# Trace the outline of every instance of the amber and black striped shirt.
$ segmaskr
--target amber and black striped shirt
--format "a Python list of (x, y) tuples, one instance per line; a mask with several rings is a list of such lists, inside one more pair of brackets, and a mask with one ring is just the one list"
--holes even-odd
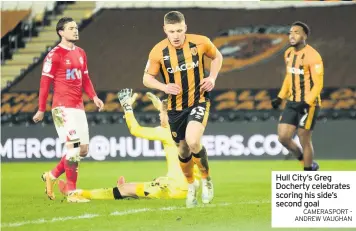
[(177, 49), (171, 45), (168, 39), (163, 40), (154, 46), (150, 53), (148, 62), (146, 67), (145, 72), (153, 76), (156, 76), (161, 73), (164, 83), (174, 83), (180, 85), (182, 90), (179, 95), (168, 95), (168, 110), (175, 110), (179, 111), (196, 105), (199, 103), (209, 101), (209, 93), (200, 91), (200, 83), (205, 76), (204, 71), (204, 56), (214, 59), (215, 58), (217, 49), (210, 40), (210, 39), (204, 36), (191, 34), (187, 34), (184, 43), (181, 48)]
[(294, 47), (291, 47), (286, 50), (284, 55), (286, 67), (286, 76), (283, 83), (281, 90), (278, 96), (283, 99), (287, 99), (291, 101), (298, 102), (305, 102), (312, 106), (321, 105), (321, 101), (320, 94), (323, 87), (323, 79), (324, 71), (323, 62), (321, 57), (319, 53), (313, 48), (309, 45), (307, 45), (299, 51), (296, 51)]

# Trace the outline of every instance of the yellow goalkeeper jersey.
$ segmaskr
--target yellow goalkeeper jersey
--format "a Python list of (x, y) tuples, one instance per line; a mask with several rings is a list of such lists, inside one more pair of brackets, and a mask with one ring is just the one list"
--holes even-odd
[(144, 127), (140, 126), (135, 117), (133, 112), (126, 112), (125, 114), (126, 122), (130, 131), (133, 136), (142, 138), (150, 140), (160, 140), (163, 144), (164, 150), (166, 158), (168, 171), (166, 176), (172, 179), (181, 186), (182, 190), (183, 189), (187, 188), (187, 182), (185, 177), (181, 169), (178, 157), (179, 152), (177, 147), (174, 141), (171, 136), (170, 128), (168, 126), (167, 128), (159, 126), (157, 127)]

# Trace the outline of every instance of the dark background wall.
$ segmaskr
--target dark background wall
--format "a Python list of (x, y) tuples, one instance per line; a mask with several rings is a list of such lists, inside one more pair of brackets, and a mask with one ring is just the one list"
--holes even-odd
[[(305, 21), (311, 28), (312, 32), (309, 43), (320, 52), (324, 60), (325, 70), (325, 86), (339, 87), (344, 86), (356, 86), (356, 66), (352, 64), (356, 58), (355, 30), (353, 25), (356, 21), (356, 5), (345, 6), (312, 8), (289, 8), (279, 9), (247, 10), (181, 9), (185, 15), (189, 33), (203, 34), (213, 39), (220, 31), (242, 26), (269, 24), (287, 26), (297, 20)], [(100, 12), (86, 28), (81, 32), (79, 45), (86, 50), (89, 61), (89, 72), (97, 90), (115, 90), (127, 87), (138, 89), (143, 89), (142, 80), (143, 71), (146, 64), (149, 51), (154, 45), (165, 37), (162, 28), (164, 14), (170, 9), (159, 10), (155, 9), (125, 10), (111, 9)], [(284, 75), (284, 66), (281, 52), (275, 57), (245, 69), (226, 73), (220, 76), (216, 87), (221, 89), (232, 88), (274, 88), (280, 86)], [(40, 64), (21, 81), (11, 89), (12, 91), (33, 90), (38, 90), (42, 64)]]

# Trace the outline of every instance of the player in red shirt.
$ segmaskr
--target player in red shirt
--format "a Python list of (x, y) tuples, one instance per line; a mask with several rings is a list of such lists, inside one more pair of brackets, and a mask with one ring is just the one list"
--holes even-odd
[(49, 52), (44, 61), (39, 93), (39, 108), (33, 119), (36, 123), (43, 119), (50, 85), (53, 84), (53, 91), (52, 116), (59, 137), (62, 143), (66, 143), (66, 152), (56, 167), (50, 171), (43, 174), (42, 178), (46, 185), (46, 193), (51, 200), (55, 199), (53, 188), (57, 178), (65, 172), (69, 191), (67, 199), (70, 202), (85, 202), (89, 201), (70, 192), (75, 192), (78, 173), (78, 164), (81, 158), (88, 154), (89, 144), (89, 136), (88, 125), (83, 103), (82, 94), (82, 88), (94, 102), (100, 111), (104, 108), (104, 104), (97, 96), (89, 76), (87, 66), (87, 59), (85, 51), (79, 47), (73, 44), (80, 39), (77, 24), (72, 18), (64, 17), (59, 20), (56, 27), (56, 33), (61, 37), (61, 42)]

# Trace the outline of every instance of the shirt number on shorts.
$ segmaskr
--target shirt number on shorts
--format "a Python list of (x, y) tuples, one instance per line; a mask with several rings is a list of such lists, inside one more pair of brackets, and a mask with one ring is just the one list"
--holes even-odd
[(198, 107), (193, 108), (190, 114), (191, 115), (195, 116), (197, 119), (201, 119), (201, 116), (202, 118), (205, 114), (205, 108), (201, 106), (196, 106)]
[(300, 120), (299, 124), (300, 126), (304, 126), (305, 124), (305, 122), (308, 116), (308, 112), (306, 110), (305, 113)]

